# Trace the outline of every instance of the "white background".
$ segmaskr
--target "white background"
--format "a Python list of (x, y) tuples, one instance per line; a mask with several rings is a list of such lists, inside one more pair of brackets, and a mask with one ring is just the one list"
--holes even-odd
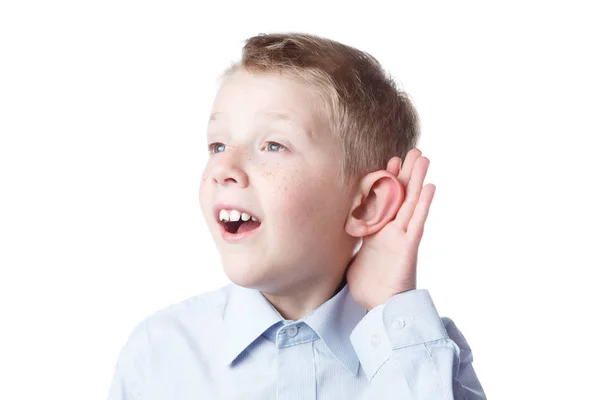
[(229, 2), (204, 6), (201, 1), (119, 1), (3, 1), (0, 12), (0, 399), (105, 399), (119, 351), (136, 323), (156, 310), (228, 283), (199, 209), (197, 192), (206, 155), (205, 128), (219, 73), (239, 56), (244, 39), (261, 32), (298, 31), (322, 35), (370, 52), (393, 74), (413, 98), (422, 118), (423, 134), (419, 147), (431, 161), (428, 181), (438, 185), (420, 252), (418, 286), (429, 290), (441, 315), (453, 318), (473, 349), (475, 369), (490, 399), (576, 399), (597, 395), (598, 361), (597, 283), (599, 226), (598, 163), (599, 108), (598, 13), (582, 2), (465, 3), (393, 2), (394, 6), (372, 0), (362, 3), (251, 1), (242, 6)]

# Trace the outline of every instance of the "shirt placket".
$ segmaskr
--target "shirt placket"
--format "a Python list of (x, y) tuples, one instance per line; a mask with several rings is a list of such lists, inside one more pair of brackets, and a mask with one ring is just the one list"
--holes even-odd
[(277, 400), (299, 400), (312, 399), (316, 400), (316, 371), (314, 358), (313, 343), (318, 337), (314, 331), (307, 325), (303, 322), (295, 322), (280, 328), (277, 333), (276, 340), (276, 345), (278, 349), (277, 362), (278, 379), (277, 380)]

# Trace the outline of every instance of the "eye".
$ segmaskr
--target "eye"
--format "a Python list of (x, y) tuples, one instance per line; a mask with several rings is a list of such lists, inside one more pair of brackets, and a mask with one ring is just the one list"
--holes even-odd
[(215, 142), (217, 143), (213, 143), (209, 144), (208, 149), (209, 153), (213, 154), (216, 153), (224, 152), (226, 147), (223, 143)]
[(288, 149), (284, 146), (276, 142), (266, 142), (266, 146), (262, 147), (265, 149), (269, 152), (279, 152), (287, 150)]

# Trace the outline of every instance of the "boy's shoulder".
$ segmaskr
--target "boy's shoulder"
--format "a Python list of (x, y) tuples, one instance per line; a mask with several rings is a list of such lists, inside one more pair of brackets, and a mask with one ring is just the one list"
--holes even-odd
[(149, 383), (171, 375), (167, 368), (175, 363), (179, 365), (194, 368), (202, 364), (205, 371), (220, 362), (220, 354), (214, 350), (220, 348), (225, 329), (223, 318), (232, 290), (232, 284), (230, 283), (217, 289), (204, 292), (167, 306), (149, 314), (137, 322), (121, 350), (117, 364), (116, 379), (130, 382), (134, 390), (145, 382)]
[(218, 313), (225, 308), (233, 285), (229, 283), (216, 289), (206, 291), (167, 306), (148, 315), (147, 319), (175, 318), (183, 316), (189, 313), (195, 314), (193, 315)]
[(157, 310), (149, 314), (138, 323), (138, 329), (142, 329), (152, 336), (156, 338), (157, 335), (161, 336), (172, 328), (187, 329), (191, 329), (196, 330), (203, 326), (217, 327), (214, 324), (222, 321), (224, 311), (225, 311), (233, 284), (229, 283), (216, 289), (204, 292)]

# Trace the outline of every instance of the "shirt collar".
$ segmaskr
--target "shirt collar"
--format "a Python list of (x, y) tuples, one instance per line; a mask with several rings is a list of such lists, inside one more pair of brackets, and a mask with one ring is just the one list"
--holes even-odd
[[(255, 340), (269, 328), (275, 324), (284, 320), (280, 314), (263, 295), (260, 291), (239, 286), (232, 283), (228, 303), (224, 314), (225, 334), (225, 359), (226, 365), (230, 364)], [(356, 303), (349, 292), (348, 285), (346, 284), (337, 294), (301, 319), (317, 333), (326, 346), (353, 376), (358, 373), (359, 361), (350, 340), (350, 335), (355, 327), (368, 311)]]
[(223, 317), (225, 329), (225, 343), (224, 356), (225, 365), (231, 364), (240, 354), (243, 351), (267, 329), (274, 324), (283, 320), (282, 316), (258, 290), (247, 288), (231, 283), (229, 296)]

